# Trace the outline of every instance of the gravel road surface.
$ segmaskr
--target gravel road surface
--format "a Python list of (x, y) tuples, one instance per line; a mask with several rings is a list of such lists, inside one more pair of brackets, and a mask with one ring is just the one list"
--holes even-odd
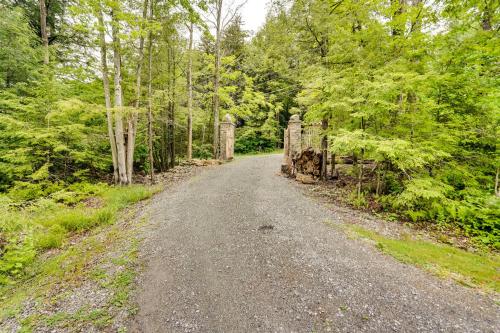
[(130, 326), (130, 332), (500, 332), (499, 306), (478, 292), (432, 276), (414, 267), (403, 264), (381, 253), (365, 241), (349, 239), (344, 232), (325, 223), (340, 223), (335, 212), (306, 197), (287, 179), (279, 175), (281, 154), (237, 159), (233, 162), (204, 172), (173, 190), (164, 191), (153, 200), (150, 216), (151, 224), (145, 234), (140, 256), (146, 264), (140, 277), (137, 296), (138, 312)]

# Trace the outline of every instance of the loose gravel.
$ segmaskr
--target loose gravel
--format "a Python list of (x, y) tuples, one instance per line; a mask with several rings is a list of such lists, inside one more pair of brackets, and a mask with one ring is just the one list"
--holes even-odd
[(499, 306), (487, 296), (449, 281), (436, 278), (412, 266), (403, 264), (379, 252), (367, 242), (350, 239), (341, 230), (326, 225), (342, 223), (336, 212), (305, 196), (287, 179), (278, 174), (281, 155), (273, 155), (238, 159), (231, 163), (206, 171), (171, 191), (165, 191), (154, 198), (151, 209), (151, 223), (145, 232), (140, 252), (145, 268), (138, 281), (139, 287), (136, 297), (139, 309), (129, 328), (129, 332), (500, 332)]

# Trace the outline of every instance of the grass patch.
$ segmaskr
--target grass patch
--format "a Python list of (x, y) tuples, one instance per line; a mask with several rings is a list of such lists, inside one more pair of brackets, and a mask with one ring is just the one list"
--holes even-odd
[[(13, 284), (22, 279), (27, 272), (27, 268), (35, 259), (38, 255), (49, 249), (63, 248), (71, 237), (80, 233), (87, 232), (99, 226), (113, 224), (119, 211), (139, 201), (149, 198), (161, 188), (136, 185), (125, 187), (115, 187), (101, 184), (84, 186), (79, 190), (88, 192), (75, 194), (79, 201), (60, 202), (60, 196), (52, 198), (43, 198), (33, 202), (23, 204), (0, 206), (6, 212), (0, 216), (0, 285)], [(99, 204), (89, 206), (87, 200), (92, 198)]]
[(45, 322), (48, 327), (53, 328), (59, 327), (60, 328), (78, 327), (86, 323), (91, 323), (97, 328), (102, 329), (108, 326), (113, 318), (103, 309), (91, 309), (86, 307), (79, 309), (75, 314), (69, 314), (64, 312), (60, 312), (44, 319)]
[(442, 277), (450, 277), (462, 284), (500, 292), (500, 261), (498, 255), (478, 254), (465, 251), (448, 245), (432, 243), (427, 241), (408, 239), (394, 239), (385, 237), (375, 232), (353, 224), (349, 229), (364, 238), (372, 240), (381, 251), (390, 255), (402, 262), (415, 265)]
[[(29, 332), (40, 325), (55, 328), (81, 327), (91, 324), (100, 330), (109, 326), (114, 315), (119, 311), (124, 310), (132, 314), (136, 309), (130, 302), (130, 295), (132, 291), (137, 268), (136, 264), (138, 247), (138, 241), (135, 228), (129, 229), (117, 224), (99, 227), (73, 245), (64, 247), (51, 256), (37, 256), (32, 263), (26, 266), (24, 273), (13, 283), (0, 285), (0, 322), (8, 318), (17, 318), (21, 326), (20, 332)], [(112, 293), (107, 304), (99, 308), (93, 308), (86, 305), (74, 313), (68, 313), (64, 311), (50, 314), (44, 314), (43, 308), (64, 299), (70, 295), (73, 288), (78, 288), (83, 282), (89, 280), (95, 282), (102, 288), (107, 289)], [(29, 299), (36, 303), (36, 310), (26, 317), (22, 317), (23, 303)], [(125, 252), (116, 257), (108, 257), (107, 253), (124, 247)], [(115, 267), (109, 274), (102, 267)], [(64, 291), (59, 290), (64, 285)]]

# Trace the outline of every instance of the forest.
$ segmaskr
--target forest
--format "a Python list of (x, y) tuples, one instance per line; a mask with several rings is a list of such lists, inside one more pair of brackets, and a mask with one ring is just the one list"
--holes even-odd
[[(328, 140), (328, 153), (336, 157), (349, 156), (359, 163), (346, 176), (358, 180), (349, 199), (357, 206), (375, 201), (377, 211), (394, 212), (411, 222), (431, 224), (443, 229), (451, 228), (471, 239), (480, 247), (495, 251), (500, 248), (500, 158), (498, 153), (500, 113), (500, 2), (493, 0), (270, 0), (265, 24), (257, 31), (246, 31), (239, 11), (244, 2), (220, 0), (0, 0), (0, 210), (0, 284), (10, 282), (41, 252), (61, 246), (70, 235), (113, 220), (118, 209), (152, 194), (154, 188), (134, 186), (187, 160), (219, 158), (219, 122), (228, 113), (236, 124), (236, 152), (241, 154), (267, 152), (282, 148), (283, 132), (291, 115), (298, 114), (305, 123), (323, 123), (322, 133)], [(92, 195), (101, 195), (108, 204), (90, 217), (79, 204)], [(365, 159), (373, 162), (370, 169), (363, 168)]]

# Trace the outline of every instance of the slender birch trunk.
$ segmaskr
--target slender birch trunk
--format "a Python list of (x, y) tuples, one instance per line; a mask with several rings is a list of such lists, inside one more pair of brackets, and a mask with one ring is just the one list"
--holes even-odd
[(188, 93), (188, 102), (187, 100), (188, 108), (188, 140), (187, 157), (188, 161), (192, 159), (192, 131), (193, 93), (192, 71), (193, 65), (192, 53), (193, 45), (193, 34), (194, 26), (193, 22), (190, 22), (189, 31), (189, 36), (188, 59), (188, 71), (187, 75)]
[[(153, 145), (153, 126), (152, 103), (152, 64), (153, 58), (152, 54), (153, 46), (153, 36), (151, 30), (149, 30), (148, 35), (148, 155), (150, 167), (150, 175), (151, 183), (154, 184), (154, 168)], [(153, 0), (151, 0), (149, 11), (149, 20), (152, 20), (153, 16)]]
[(111, 149), (112, 158), (113, 166), (113, 179), (116, 184), (119, 180), (118, 171), (117, 150), (114, 131), (113, 126), (113, 119), (111, 111), (112, 107), (108, 74), (107, 55), (107, 47), (105, 39), (105, 28), (102, 10), (100, 7), (98, 11), (99, 35), (100, 45), (101, 65), (103, 85), (105, 101), (108, 133)]
[[(142, 31), (139, 40), (139, 56), (137, 65), (136, 70), (136, 95), (135, 108), (139, 108), (140, 104), (141, 94), (141, 75), (142, 67), (144, 60), (144, 36)], [(148, 0), (144, 0), (143, 5), (143, 10), (142, 17), (143, 21), (141, 24), (141, 31), (144, 30), (145, 26), (144, 22), (148, 19), (148, 10), (149, 2)], [(150, 37), (150, 33), (148, 31), (148, 37)], [(149, 10), (151, 14), (151, 9), (149, 9)], [(151, 6), (152, 8), (152, 3)]]
[(115, 107), (115, 132), (117, 151), (117, 157), (119, 177), (119, 181), (121, 185), (129, 184), (129, 182), (126, 164), (126, 151), (124, 133), (123, 114), (123, 95), (121, 83), (122, 82), (121, 71), (121, 53), (120, 40), (118, 35), (119, 33), (119, 22), (117, 21), (115, 13), (113, 9), (111, 12), (112, 22), (113, 55), (114, 71)]
[(220, 144), (219, 131), (219, 96), (220, 78), (221, 56), (221, 48), (222, 26), (222, 10), (223, 0), (217, 0), (216, 8), (217, 12), (216, 17), (216, 31), (215, 54), (215, 66), (214, 85), (213, 108), (214, 133), (213, 134), (213, 155), (214, 159), (219, 159), (219, 148)]
[[(144, 60), (144, 38), (142, 31), (139, 40), (139, 54), (138, 61), (136, 69), (136, 92), (135, 111), (131, 112), (127, 119), (127, 129), (128, 133), (127, 138), (127, 147), (126, 145), (127, 155), (126, 159), (127, 167), (127, 177), (130, 183), (132, 183), (133, 168), (135, 147), (136, 135), (137, 131), (138, 113), (138, 108), (140, 107), (141, 91), (141, 76), (142, 68)], [(149, 0), (144, 0), (143, 5), (143, 12), (142, 17), (141, 30), (143, 30), (144, 28), (144, 22), (147, 18)]]
[(48, 65), (50, 60), (49, 55), (49, 44), (48, 40), (47, 21), (47, 12), (46, 1), (44, 0), (39, 0), (40, 18), (41, 37), (44, 50), (44, 60), (43, 58), (44, 65)]

